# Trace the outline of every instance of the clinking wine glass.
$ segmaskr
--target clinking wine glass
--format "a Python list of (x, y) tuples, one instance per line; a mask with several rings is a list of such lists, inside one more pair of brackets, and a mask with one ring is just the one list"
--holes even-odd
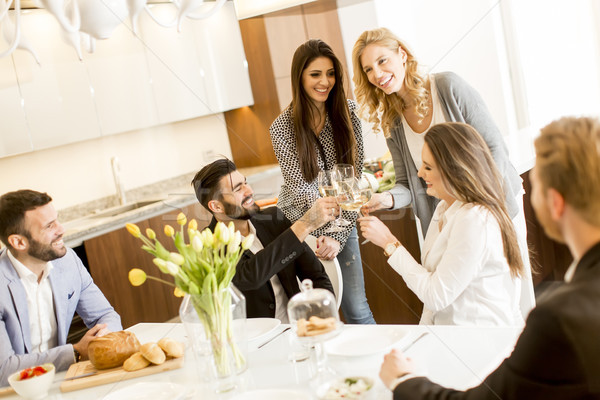
[(353, 178), (350, 180), (346, 180), (340, 183), (338, 189), (338, 197), (341, 208), (347, 211), (360, 212), (362, 206), (370, 200), (372, 196), (372, 190), (370, 185), (364, 185), (359, 178)]
[[(339, 179), (338, 174), (335, 170), (329, 170), (327, 171), (319, 171), (318, 176), (318, 185), (319, 191), (322, 197), (333, 197), (337, 199), (337, 187), (335, 183)], [(337, 223), (339, 216), (336, 220), (332, 221), (329, 227), (324, 232), (340, 232), (346, 230), (343, 226)], [(338, 214), (341, 216), (341, 207)]]
[[(367, 173), (363, 173), (357, 180), (357, 185), (360, 192), (360, 197), (364, 202), (359, 210), (360, 215), (365, 216), (369, 216), (369, 211), (362, 208), (372, 197), (373, 191), (373, 187), (370, 179)], [(370, 241), (367, 239), (360, 243), (364, 245)]]
[[(349, 164), (336, 164), (334, 169), (337, 174), (335, 184), (338, 191), (338, 202), (342, 209), (349, 210), (342, 206), (342, 200), (347, 200), (347, 197), (343, 196), (340, 198), (339, 196), (347, 192), (348, 187), (351, 185), (354, 179), (354, 167)], [(352, 224), (352, 222), (345, 219), (342, 214), (340, 209), (340, 214), (336, 221), (336, 225), (341, 226), (347, 226)]]

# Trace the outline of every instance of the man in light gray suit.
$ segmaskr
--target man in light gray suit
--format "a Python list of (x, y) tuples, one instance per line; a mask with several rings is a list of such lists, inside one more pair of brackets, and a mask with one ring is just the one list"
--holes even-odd
[[(49, 195), (31, 190), (21, 190), (4, 194), (0, 199), (0, 240), (6, 247), (0, 251), (0, 386), (6, 385), (9, 374), (21, 369), (48, 362), (54, 363), (58, 371), (66, 369), (73, 363), (87, 358), (88, 344), (94, 337), (122, 329), (120, 318), (95, 284), (75, 252), (64, 245), (63, 239), (64, 229), (57, 219), (57, 213), (53, 206)], [(67, 334), (75, 311), (82, 319), (89, 330), (79, 342), (73, 345), (66, 343)]]

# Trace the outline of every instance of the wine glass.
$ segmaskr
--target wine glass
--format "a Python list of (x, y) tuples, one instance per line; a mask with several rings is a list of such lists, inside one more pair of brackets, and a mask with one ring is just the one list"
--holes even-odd
[[(319, 191), (322, 197), (335, 197), (337, 202), (337, 187), (335, 183), (338, 179), (338, 173), (334, 170), (329, 170), (325, 171), (319, 171), (317, 179), (318, 179), (318, 185)], [(339, 218), (334, 220), (330, 225), (324, 232), (340, 232), (344, 230), (344, 227), (336, 223)], [(341, 215), (341, 207), (340, 209), (339, 215)]]
[[(365, 200), (363, 205), (367, 203), (372, 197), (373, 191), (373, 187), (368, 173), (362, 173), (360, 177), (357, 180), (357, 185), (359, 190), (361, 194), (361, 198)], [(368, 216), (368, 211), (362, 209), (362, 205), (359, 213), (363, 216)]]
[[(361, 197), (364, 201), (359, 209), (359, 213), (363, 216), (367, 216), (369, 215), (368, 211), (362, 208), (372, 197), (373, 191), (373, 187), (371, 181), (368, 176), (367, 173), (363, 173), (357, 180), (357, 185), (361, 193)], [(371, 241), (367, 239), (360, 243), (365, 244)]]
[[(334, 168), (337, 174), (337, 179), (335, 183), (338, 190), (338, 196), (345, 193), (346, 204), (348, 203), (347, 199), (350, 188), (353, 182), (354, 176), (354, 167), (349, 164), (336, 164)], [(336, 225), (341, 226), (347, 226), (352, 224), (352, 222), (345, 219), (342, 215), (340, 209), (340, 214), (336, 221)], [(338, 202), (341, 208), (348, 210), (342, 204), (339, 197), (338, 198)]]

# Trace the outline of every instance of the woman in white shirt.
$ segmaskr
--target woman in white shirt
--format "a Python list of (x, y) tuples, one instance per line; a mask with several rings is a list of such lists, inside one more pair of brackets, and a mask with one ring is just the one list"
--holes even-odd
[(422, 252), (422, 264), (418, 263), (379, 219), (373, 216), (359, 218), (361, 233), (369, 240), (384, 249), (388, 262), (403, 278), (409, 287), (425, 305), (420, 324), (463, 325), (520, 325), (524, 322), (519, 307), (523, 264), (514, 227), (506, 208), (501, 177), (485, 142), (475, 129), (466, 124), (453, 122), (435, 125), (424, 135), (424, 144), (421, 156), (422, 164), (418, 174), (427, 184), (427, 194), (440, 200), (435, 210), (427, 232)]

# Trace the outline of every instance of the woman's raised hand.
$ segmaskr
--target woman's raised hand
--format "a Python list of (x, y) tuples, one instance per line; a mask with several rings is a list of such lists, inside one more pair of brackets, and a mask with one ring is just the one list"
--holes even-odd
[(378, 218), (374, 216), (365, 216), (357, 219), (357, 221), (360, 225), (360, 230), (363, 237), (383, 249), (387, 244), (396, 242), (397, 241), (396, 237), (392, 234), (387, 226)]
[(382, 193), (373, 193), (371, 199), (361, 208), (361, 212), (366, 215), (370, 214), (371, 212), (383, 209), (390, 209), (393, 205), (393, 199), (391, 194), (387, 192)]

